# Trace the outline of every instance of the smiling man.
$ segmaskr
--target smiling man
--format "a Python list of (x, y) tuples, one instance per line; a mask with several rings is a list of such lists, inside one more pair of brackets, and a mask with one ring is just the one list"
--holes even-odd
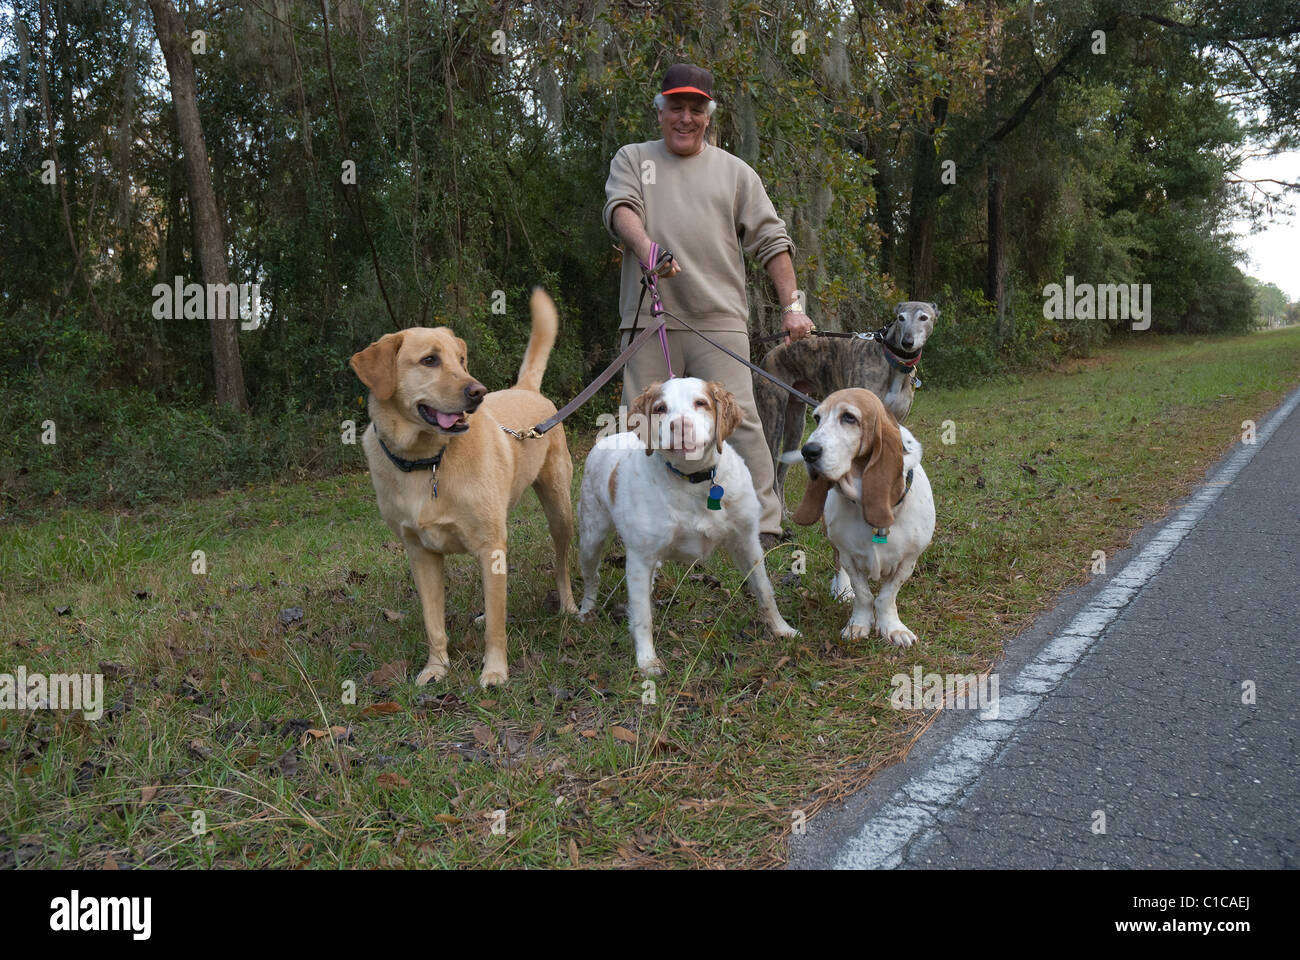
[[(622, 349), (630, 342), (634, 329), (653, 324), (648, 296), (637, 313), (641, 275), (637, 262), (648, 263), (652, 241), (672, 253), (673, 259), (661, 268), (659, 289), (663, 305), (741, 356), (749, 356), (745, 253), (766, 267), (783, 307), (783, 327), (793, 341), (807, 336), (813, 326), (800, 307), (792, 258), (794, 246), (757, 173), (739, 158), (706, 142), (705, 135), (716, 107), (711, 72), (697, 66), (678, 64), (668, 68), (655, 103), (662, 139), (623, 146), (614, 157), (606, 185), (605, 226), (624, 246), (620, 301)], [(751, 371), (670, 319), (666, 325), (673, 374), (723, 382), (743, 409), (743, 421), (729, 439), (750, 470), (761, 505), (760, 529), (765, 549), (772, 547), (781, 533), (782, 509), (772, 489), (772, 462), (755, 407)], [(652, 338), (629, 360), (624, 372), (624, 406), (653, 381), (667, 379), (668, 371), (658, 341)]]

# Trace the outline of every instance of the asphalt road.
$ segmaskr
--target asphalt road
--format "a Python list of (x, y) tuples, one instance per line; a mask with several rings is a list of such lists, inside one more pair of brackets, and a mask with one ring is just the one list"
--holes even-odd
[(885, 771), (838, 811), (821, 814), (791, 844), (791, 868), (1197, 868), (1293, 868), (1300, 864), (1297, 742), (1300, 738), (1300, 402), (1300, 389), (1261, 422), (1255, 446), (1238, 445), (1208, 473), (1207, 481), (1160, 522), (1149, 526), (1086, 587), (1063, 601), (1012, 642), (998, 672), (1000, 695), (996, 718), (967, 710), (946, 710), (905, 762)]

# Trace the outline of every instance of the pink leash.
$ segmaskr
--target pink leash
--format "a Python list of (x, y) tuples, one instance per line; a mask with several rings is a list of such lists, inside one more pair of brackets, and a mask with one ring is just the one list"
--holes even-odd
[(643, 263), (641, 265), (646, 277), (646, 285), (650, 293), (651, 301), (650, 310), (652, 317), (659, 320), (658, 335), (668, 372), (668, 379), (674, 378), (666, 335), (666, 319), (661, 315), (665, 312), (656, 287), (658, 261), (660, 257), (660, 248), (658, 244), (652, 241), (650, 251), (650, 267)]

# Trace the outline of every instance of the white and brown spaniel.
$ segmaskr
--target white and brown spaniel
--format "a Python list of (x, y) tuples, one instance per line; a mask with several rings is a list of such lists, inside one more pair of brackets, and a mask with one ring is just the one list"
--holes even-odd
[[(802, 526), (814, 523), (824, 514), (828, 536), (838, 551), (841, 569), (831, 590), (838, 592), (845, 573), (852, 589), (853, 612), (841, 635), (846, 639), (869, 638), (873, 625), (880, 636), (901, 647), (911, 646), (918, 638), (899, 618), (896, 601), (899, 590), (932, 540), (936, 518), (932, 489), (921, 463), (921, 446), (906, 428), (899, 426), (874, 393), (865, 389), (847, 389), (833, 392), (813, 412), (816, 427), (801, 450), (810, 477), (806, 493), (793, 519)], [(868, 585), (871, 580), (883, 582), (874, 602)]]
[(746, 585), (757, 601), (768, 628), (779, 637), (798, 636), (779, 613), (765, 568), (758, 530), (760, 511), (749, 468), (726, 440), (742, 419), (735, 397), (719, 383), (692, 378), (676, 378), (650, 386), (632, 402), (626, 424), (632, 431), (601, 438), (587, 457), (579, 498), (580, 557), (585, 586), (579, 614), (588, 617), (597, 605), (600, 561), (615, 530), (625, 544), (629, 626), (640, 671), (647, 676), (662, 675), (664, 667), (654, 651), (651, 620), (651, 591), (655, 569), (666, 559), (690, 562), (707, 557), (720, 545), (746, 576)]

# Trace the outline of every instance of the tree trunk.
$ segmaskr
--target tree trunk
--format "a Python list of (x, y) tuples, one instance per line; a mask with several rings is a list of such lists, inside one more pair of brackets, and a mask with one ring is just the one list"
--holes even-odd
[[(914, 159), (907, 234), (909, 297), (914, 300), (930, 300), (934, 293), (934, 233), (938, 202), (945, 190), (940, 181), (941, 167), (935, 148), (935, 134), (946, 122), (949, 100), (946, 92), (938, 92), (932, 99), (930, 116), (922, 119), (914, 133)], [(927, 0), (923, 8), (923, 14), (928, 26), (940, 23), (941, 4), (937, 0)], [(942, 34), (936, 36), (936, 50), (943, 54), (947, 45)]]
[[(172, 99), (185, 160), (196, 252), (205, 284), (225, 284), (229, 282), (222, 227), (211, 179), (208, 156), (198, 110), (189, 31), (170, 0), (149, 0), (158, 38), (165, 58), (171, 83)], [(238, 343), (238, 304), (231, 304), (225, 319), (209, 318), (217, 401), (243, 411), (248, 409)]]
[(1004, 166), (995, 159), (988, 162), (987, 175), (987, 233), (988, 237), (985, 292), (986, 298), (995, 304), (997, 309), (997, 341), (1000, 345), (1011, 335), (1007, 319), (1007, 235), (1005, 211), (1006, 184)]
[(938, 200), (941, 194), (939, 157), (935, 154), (934, 132), (946, 122), (948, 103), (947, 96), (935, 96), (930, 118), (914, 135), (915, 142), (913, 172), (908, 224), (909, 299), (928, 300), (934, 294), (933, 253), (935, 219)]

